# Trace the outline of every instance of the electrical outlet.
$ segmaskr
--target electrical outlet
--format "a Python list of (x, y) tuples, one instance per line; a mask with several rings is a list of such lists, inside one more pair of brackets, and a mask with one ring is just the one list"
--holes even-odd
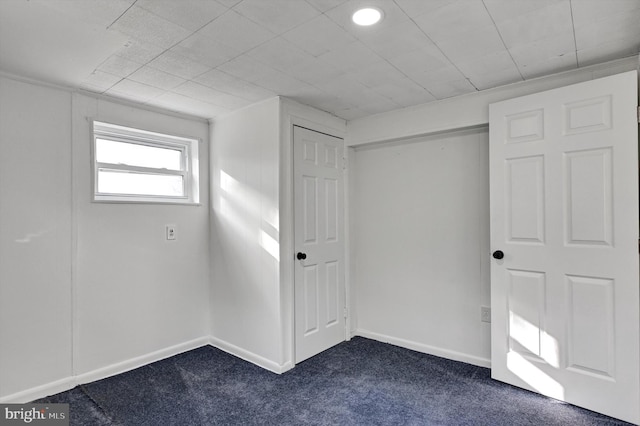
[(176, 226), (174, 225), (166, 225), (166, 239), (169, 240), (176, 240)]
[(481, 306), (481, 321), (484, 322), (490, 323), (491, 321), (491, 307)]

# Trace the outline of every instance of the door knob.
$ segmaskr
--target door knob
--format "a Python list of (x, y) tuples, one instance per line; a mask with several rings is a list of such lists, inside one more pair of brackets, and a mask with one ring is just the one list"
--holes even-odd
[(305, 260), (307, 256), (306, 253), (300, 252), (298, 252), (296, 256), (298, 260)]
[(492, 255), (493, 257), (494, 258), (499, 260), (504, 258), (504, 254), (503, 251), (499, 250), (495, 251), (494, 251)]

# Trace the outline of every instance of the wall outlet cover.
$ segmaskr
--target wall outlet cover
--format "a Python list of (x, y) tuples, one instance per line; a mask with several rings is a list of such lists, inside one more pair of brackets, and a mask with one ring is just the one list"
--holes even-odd
[(481, 306), (481, 321), (484, 322), (490, 323), (491, 321), (491, 307)]

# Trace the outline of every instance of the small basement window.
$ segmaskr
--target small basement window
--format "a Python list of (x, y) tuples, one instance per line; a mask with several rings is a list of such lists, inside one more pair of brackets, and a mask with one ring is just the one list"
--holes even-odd
[(94, 121), (93, 130), (94, 201), (193, 204), (199, 203), (198, 184), (198, 140), (174, 136)]

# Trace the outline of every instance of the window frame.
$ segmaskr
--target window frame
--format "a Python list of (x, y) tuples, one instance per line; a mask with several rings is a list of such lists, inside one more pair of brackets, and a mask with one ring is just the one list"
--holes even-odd
[[(91, 130), (92, 198), (93, 202), (177, 204), (199, 205), (198, 152), (199, 139), (183, 137), (149, 131), (141, 129), (123, 126), (96, 120), (91, 120)], [(169, 170), (171, 169), (99, 162), (97, 160), (97, 139), (150, 147), (180, 151), (180, 170)], [(100, 170), (107, 170), (117, 172), (165, 176), (182, 176), (183, 195), (179, 196), (146, 194), (102, 193), (98, 190)]]

